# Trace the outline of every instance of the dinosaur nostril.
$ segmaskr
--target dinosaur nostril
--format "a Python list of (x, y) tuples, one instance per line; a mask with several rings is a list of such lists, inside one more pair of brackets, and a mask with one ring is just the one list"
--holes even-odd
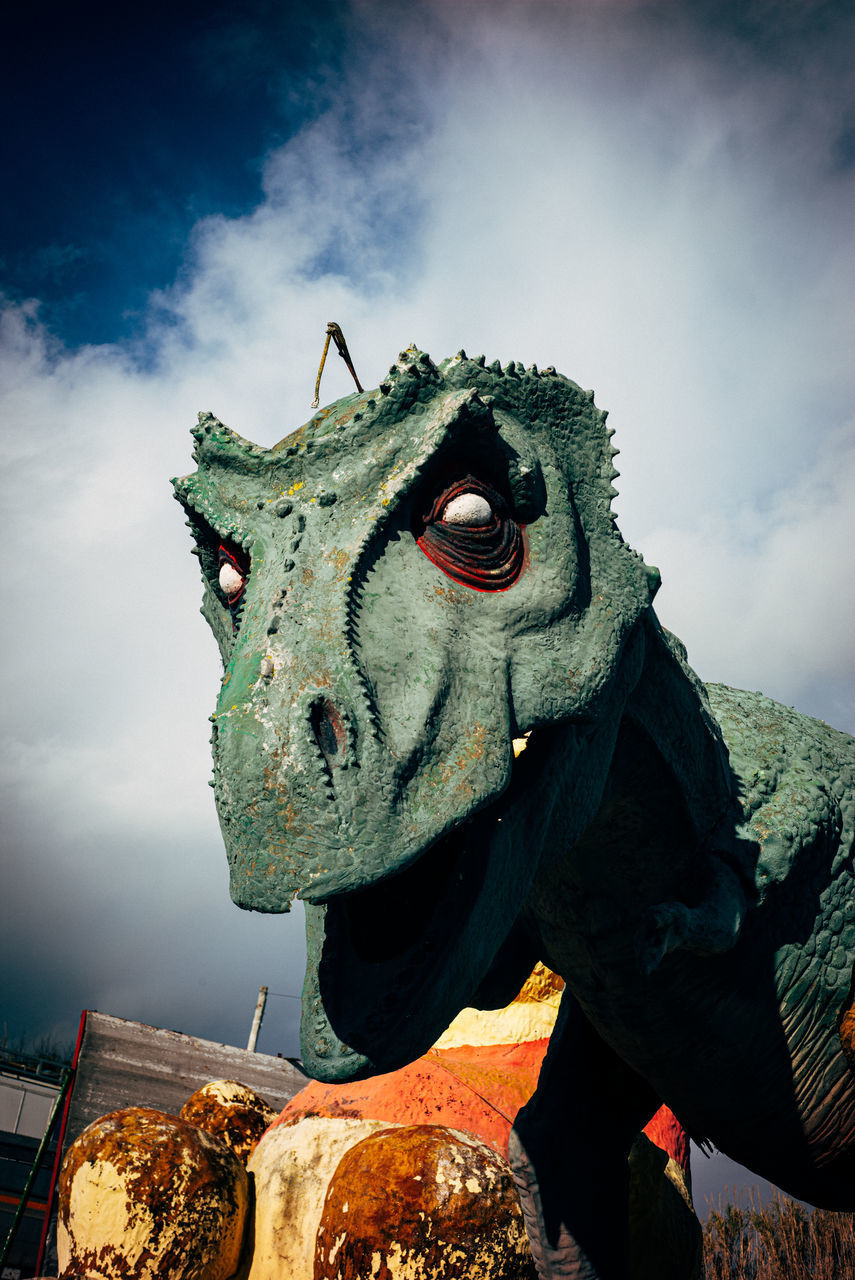
[(344, 758), (346, 739), (345, 726), (342, 717), (334, 705), (327, 698), (313, 704), (311, 715), (311, 727), (319, 748), (330, 766), (342, 764)]

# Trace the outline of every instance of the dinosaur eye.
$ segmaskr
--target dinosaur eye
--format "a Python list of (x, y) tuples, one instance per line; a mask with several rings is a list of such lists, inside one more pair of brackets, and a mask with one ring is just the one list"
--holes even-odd
[(226, 560), (221, 565), (218, 578), (221, 589), (228, 599), (235, 597), (242, 591), (245, 584), (245, 579), (233, 565), (230, 561)]
[(514, 583), (524, 564), (524, 546), (521, 526), (514, 520), (503, 497), (492, 485), (470, 474), (443, 490), (423, 515), (416, 536), (419, 547), (428, 558), (453, 580), (477, 590), (488, 591), (504, 590)]
[(249, 574), (249, 561), (242, 548), (230, 547), (220, 544), (218, 551), (218, 581), (231, 613), (233, 629), (236, 629), (240, 607)]
[(481, 493), (469, 492), (459, 495), (448, 502), (442, 513), (441, 519), (446, 523), (471, 526), (483, 526), (489, 524), (492, 518), (493, 512), (489, 502)]

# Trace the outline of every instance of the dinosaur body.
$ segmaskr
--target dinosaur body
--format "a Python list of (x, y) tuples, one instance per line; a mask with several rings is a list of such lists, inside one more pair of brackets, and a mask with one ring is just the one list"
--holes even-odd
[(517, 1120), (513, 1153), (535, 1259), (543, 1276), (616, 1277), (624, 1275), (624, 1242), (597, 1206), (602, 1190), (620, 1191), (630, 1142), (663, 1100), (687, 1127), (800, 1197), (840, 1207), (855, 1206), (855, 1039), (849, 1028), (855, 923), (852, 901), (855, 744), (844, 735), (754, 694), (701, 685), (651, 607), (659, 576), (623, 543), (611, 511), (614, 448), (592, 395), (557, 374), (456, 358), (437, 365), (409, 348), (380, 389), (338, 401), (269, 451), (247, 443), (206, 414), (195, 431), (198, 472), (175, 485), (197, 540), (205, 587), (203, 610), (218, 637), (226, 669), (214, 721), (215, 795), (230, 862), (232, 896), (250, 910), (284, 911), (296, 893), (306, 902), (309, 951), (301, 1036), (304, 1063), (320, 1079), (343, 1080), (392, 1069), (422, 1054), (465, 1004), (505, 1005), (539, 957), (564, 976), (568, 990), (536, 1095)]

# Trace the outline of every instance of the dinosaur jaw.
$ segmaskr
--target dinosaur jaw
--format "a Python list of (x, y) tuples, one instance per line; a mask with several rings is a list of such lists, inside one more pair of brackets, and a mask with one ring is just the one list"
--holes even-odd
[[(522, 799), (538, 791), (536, 779), (549, 750), (531, 749), (515, 765), (510, 786), (500, 798), (441, 838), (403, 871), (355, 891), (337, 894), (321, 904), (307, 903), (308, 960), (301, 1033), (303, 1062), (311, 1075), (324, 1080), (344, 1080), (393, 1070), (423, 1054), (470, 1000), (518, 915), (539, 860), (538, 823), (532, 824), (529, 804)], [(528, 858), (517, 857), (523, 830), (528, 834)]]

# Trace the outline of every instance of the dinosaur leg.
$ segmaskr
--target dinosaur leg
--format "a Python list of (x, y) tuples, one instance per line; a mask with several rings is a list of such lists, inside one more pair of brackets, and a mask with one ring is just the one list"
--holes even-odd
[(628, 1273), (628, 1155), (634, 1138), (659, 1105), (651, 1088), (613, 1053), (591, 1026), (567, 989), (534, 1097), (518, 1114), (511, 1136), (510, 1159), (520, 1195), (527, 1232), (540, 1280), (626, 1280)]

